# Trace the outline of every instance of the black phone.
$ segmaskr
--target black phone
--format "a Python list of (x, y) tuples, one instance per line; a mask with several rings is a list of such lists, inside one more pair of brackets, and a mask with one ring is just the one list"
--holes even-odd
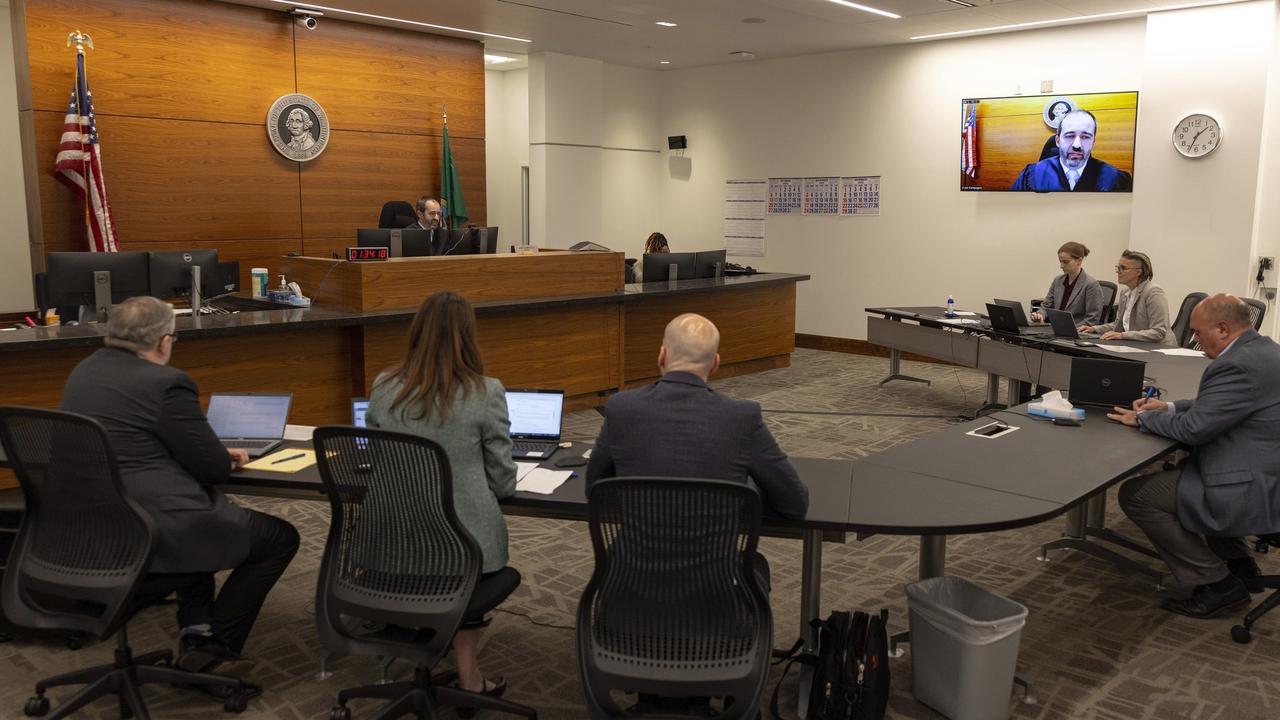
[(561, 468), (578, 467), (585, 465), (588, 461), (586, 459), (580, 456), (571, 456), (558, 459), (554, 462), (555, 467)]
[(1075, 340), (1074, 343), (1076, 346), (1083, 347), (1092, 347), (1096, 346), (1096, 343), (1090, 341), (1084, 340)]
[(993, 437), (998, 435), (1011, 429), (1007, 424), (996, 422), (973, 431), (978, 435), (985, 437)]
[(1050, 418), (1050, 422), (1056, 425), (1072, 427), (1079, 427), (1082, 423), (1070, 418)]

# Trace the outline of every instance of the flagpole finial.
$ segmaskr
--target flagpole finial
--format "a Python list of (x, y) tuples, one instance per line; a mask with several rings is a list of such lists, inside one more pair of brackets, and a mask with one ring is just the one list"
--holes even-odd
[(83, 54), (86, 46), (90, 49), (94, 49), (94, 45), (91, 37), (78, 29), (68, 34), (67, 43), (68, 47), (75, 45), (78, 53)]

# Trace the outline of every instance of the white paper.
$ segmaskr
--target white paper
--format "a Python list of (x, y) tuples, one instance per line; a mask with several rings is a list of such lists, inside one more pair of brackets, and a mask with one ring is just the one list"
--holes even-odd
[(1204, 353), (1198, 350), (1183, 348), (1167, 348), (1165, 349), (1156, 349), (1155, 352), (1157, 352), (1172, 356), (1205, 357)]
[(765, 241), (764, 221), (766, 205), (767, 181), (759, 179), (730, 179), (725, 181), (724, 240), (728, 256), (764, 257), (765, 253)]
[(517, 481), (516, 490), (540, 494), (551, 494), (572, 475), (572, 471), (557, 471), (540, 468), (534, 468)]
[(878, 216), (880, 212), (880, 176), (861, 176), (857, 177), (840, 177), (840, 214), (856, 216)]
[(937, 319), (938, 322), (955, 325), (975, 325), (980, 324), (981, 321), (976, 319), (962, 318), (944, 318), (942, 319)]
[(515, 463), (517, 467), (517, 484), (519, 480), (525, 477), (529, 472), (538, 467), (538, 462), (528, 462), (516, 461)]
[(287, 441), (310, 442), (312, 437), (315, 426), (295, 425), (287, 424), (282, 438)]
[(976, 316), (978, 313), (971, 311), (966, 311), (956, 310), (953, 315), (960, 316)]
[(1102, 344), (1098, 343), (1097, 347), (1120, 353), (1144, 353), (1149, 351), (1143, 349), (1129, 346), (1108, 344)]

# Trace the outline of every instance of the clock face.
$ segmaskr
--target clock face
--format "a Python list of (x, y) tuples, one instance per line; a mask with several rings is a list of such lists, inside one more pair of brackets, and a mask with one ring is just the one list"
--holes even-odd
[(1176, 150), (1185, 157), (1194, 158), (1204, 157), (1215, 150), (1222, 141), (1222, 130), (1217, 120), (1209, 115), (1201, 114), (1191, 114), (1177, 123), (1172, 133), (1172, 142)]

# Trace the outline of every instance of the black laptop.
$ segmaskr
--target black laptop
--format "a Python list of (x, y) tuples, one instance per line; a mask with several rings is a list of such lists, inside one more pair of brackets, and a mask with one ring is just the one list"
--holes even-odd
[(1071, 361), (1070, 380), (1068, 399), (1073, 405), (1100, 408), (1131, 407), (1133, 402), (1143, 396), (1143, 381), (1146, 363), (1141, 361), (1077, 357), (1073, 357)]
[(1020, 301), (1001, 299), (993, 299), (993, 304), (1006, 306), (1012, 308), (1014, 311), (1017, 324), (1021, 327), (1038, 327), (1049, 328), (1049, 322), (1030, 322)]
[(1075, 320), (1070, 312), (1051, 309), (1042, 310), (1047, 316), (1053, 331), (1053, 335), (1058, 338), (1076, 340), (1083, 338), (1099, 338), (1097, 333), (1082, 333), (1078, 332)]
[(1020, 328), (1017, 323), (1015, 311), (1007, 306), (987, 302), (986, 306), (990, 329), (998, 333), (1017, 335), (1037, 335), (1041, 333), (1041, 328)]

